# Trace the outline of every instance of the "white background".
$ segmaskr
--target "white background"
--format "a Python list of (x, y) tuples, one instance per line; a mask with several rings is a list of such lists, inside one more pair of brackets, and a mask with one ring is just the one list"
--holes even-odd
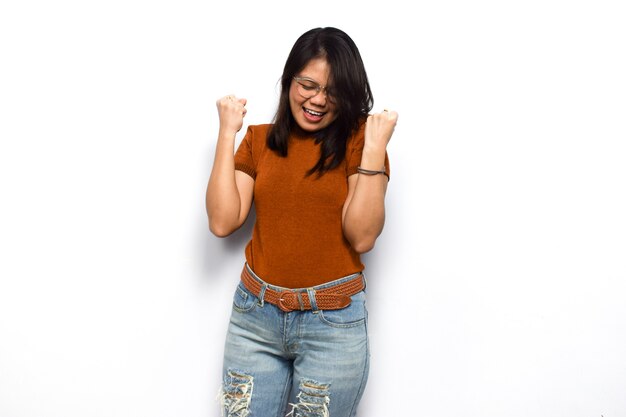
[(217, 130), (216, 98), (232, 93), (249, 99), (246, 125), (269, 122), (275, 109), (278, 81), (289, 50), (299, 35), (316, 26), (337, 26), (350, 34), (360, 48), (375, 96), (375, 112), (390, 107), (401, 114), (389, 151), (392, 167), (386, 227), (374, 250), (365, 257), (368, 273), (372, 368), (360, 416), (505, 417), (626, 417), (626, 26), (621, 1), (387, 1), (247, 2), (111, 0), (107, 1), (26, 1), (3, 1), (0, 9), (0, 417), (216, 417), (223, 339), (250, 225), (223, 241), (208, 234), (203, 196), (210, 171)]

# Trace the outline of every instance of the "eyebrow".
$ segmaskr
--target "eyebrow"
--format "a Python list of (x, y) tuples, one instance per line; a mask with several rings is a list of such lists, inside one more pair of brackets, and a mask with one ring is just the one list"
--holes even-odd
[(314, 82), (320, 85), (321, 85), (320, 83), (309, 77), (303, 76), (297, 76), (295, 77), (303, 79)]
[(333, 89), (333, 85), (332, 84), (328, 85), (330, 84), (323, 85), (317, 81), (311, 78), (306, 76), (297, 75), (293, 77), (295, 77), (300, 78), (305, 80), (310, 81), (316, 84), (321, 87), (322, 87), (326, 89), (327, 88)]

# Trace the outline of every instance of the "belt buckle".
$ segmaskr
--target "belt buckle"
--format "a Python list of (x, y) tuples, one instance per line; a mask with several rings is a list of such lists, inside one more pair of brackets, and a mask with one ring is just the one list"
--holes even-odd
[(278, 306), (281, 310), (285, 312), (290, 312), (295, 310), (293, 308), (286, 305), (284, 303), (288, 301), (285, 298), (286, 296), (291, 295), (295, 296), (296, 293), (293, 291), (287, 290), (281, 292), (278, 301)]

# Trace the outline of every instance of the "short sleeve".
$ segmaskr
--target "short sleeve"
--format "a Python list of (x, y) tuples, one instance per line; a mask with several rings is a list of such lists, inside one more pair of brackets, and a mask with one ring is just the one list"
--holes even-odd
[(253, 137), (253, 131), (251, 127), (248, 127), (246, 134), (240, 144), (235, 154), (234, 161), (235, 159), (235, 169), (244, 172), (256, 180), (256, 164), (254, 160), (252, 143)]
[[(348, 141), (346, 155), (346, 177), (357, 173), (357, 169), (360, 165), (364, 146), (364, 139), (365, 123), (363, 123), (359, 129)], [(385, 166), (384, 168), (388, 178), (390, 178), (390, 166), (387, 151), (385, 154)]]

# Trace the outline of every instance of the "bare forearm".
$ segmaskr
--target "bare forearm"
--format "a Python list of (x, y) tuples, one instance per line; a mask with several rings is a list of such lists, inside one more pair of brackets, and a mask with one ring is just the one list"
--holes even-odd
[(385, 219), (384, 194), (384, 186), (381, 182), (386, 181), (386, 177), (371, 178), (367, 178), (361, 175), (358, 181), (353, 198), (345, 216), (344, 225), (344, 234), (355, 250), (360, 253), (367, 252), (373, 248), (376, 240), (382, 231)]
[[(358, 252), (366, 252), (372, 249), (383, 228), (385, 219), (385, 208), (384, 201), (387, 183), (387, 177), (381, 174), (371, 175), (357, 174), (353, 193), (346, 209), (344, 217), (344, 234), (353, 247)], [(378, 171), (384, 167), (385, 149), (365, 149), (361, 161), (361, 167), (370, 170)]]
[(213, 166), (207, 188), (206, 197), (206, 206), (210, 228), (213, 233), (219, 236), (224, 236), (229, 234), (240, 226), (239, 221), (241, 209), (241, 202), (235, 178), (234, 153), (234, 149), (235, 133), (225, 132), (220, 131), (218, 138)]
[(236, 134), (242, 127), (244, 117), (247, 111), (245, 107), (247, 101), (244, 97), (237, 99), (233, 94), (218, 99), (216, 103), (220, 120), (220, 125), (217, 142), (214, 162), (206, 192), (206, 207), (210, 230), (216, 235), (222, 237), (228, 235), (240, 227), (245, 220), (251, 204), (253, 184), (252, 179), (243, 179), (235, 172), (234, 151), (234, 145)]

